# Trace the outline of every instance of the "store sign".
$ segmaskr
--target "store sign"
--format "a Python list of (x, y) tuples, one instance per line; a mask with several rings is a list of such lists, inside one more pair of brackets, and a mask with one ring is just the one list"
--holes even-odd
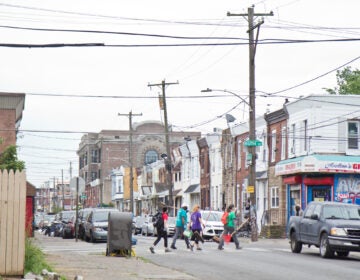
[(327, 160), (326, 156), (319, 158), (319, 156), (307, 156), (299, 158), (297, 161), (287, 162), (279, 162), (275, 167), (275, 176), (291, 174), (312, 172), (325, 173), (360, 173), (360, 156), (359, 158), (359, 162), (351, 162), (347, 161), (346, 157), (342, 157), (344, 158), (343, 162), (341, 159), (341, 155), (337, 161), (331, 160)]

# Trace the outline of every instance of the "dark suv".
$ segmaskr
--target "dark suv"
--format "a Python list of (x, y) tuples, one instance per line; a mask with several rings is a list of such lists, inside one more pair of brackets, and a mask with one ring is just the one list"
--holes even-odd
[(108, 220), (109, 212), (119, 212), (119, 210), (114, 208), (95, 208), (90, 211), (90, 212), (86, 219), (84, 226), (85, 236), (85, 240), (88, 241), (94, 242), (101, 241), (107, 241), (108, 227)]
[(85, 209), (80, 209), (78, 213), (78, 225), (77, 223), (78, 228), (77, 232), (78, 234), (78, 238), (82, 239), (83, 241), (85, 238), (85, 229), (84, 227), (86, 220), (87, 217), (93, 209), (94, 208), (83, 208)]

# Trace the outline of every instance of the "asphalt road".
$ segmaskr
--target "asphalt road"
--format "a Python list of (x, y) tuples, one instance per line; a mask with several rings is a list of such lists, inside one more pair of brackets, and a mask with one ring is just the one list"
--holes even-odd
[[(148, 249), (156, 238), (152, 237), (136, 236), (138, 243), (135, 247), (136, 257), (129, 258), (105, 257), (106, 243), (93, 244), (81, 241), (65, 240), (58, 238), (41, 236), (41, 245), (48, 258), (59, 270), (59, 274), (72, 276), (78, 274), (84, 275), (85, 280), (94, 279), (212, 279), (234, 279), (238, 278), (245, 279), (321, 279), (358, 279), (360, 275), (359, 265), (360, 261), (360, 253), (350, 253), (350, 257), (344, 258), (324, 259), (319, 256), (319, 250), (314, 247), (309, 248), (304, 246), (302, 254), (295, 254), (291, 252), (288, 240), (284, 239), (278, 239), (274, 240), (262, 239), (256, 242), (251, 242), (247, 239), (241, 239), (242, 250), (236, 250), (233, 243), (225, 244), (224, 251), (218, 251), (216, 242), (206, 242), (202, 244), (203, 250), (192, 252), (186, 248), (183, 240), (177, 240), (176, 245), (178, 249), (166, 254), (161, 241), (155, 249), (156, 253), (152, 254)], [(68, 259), (65, 263), (59, 259)]]

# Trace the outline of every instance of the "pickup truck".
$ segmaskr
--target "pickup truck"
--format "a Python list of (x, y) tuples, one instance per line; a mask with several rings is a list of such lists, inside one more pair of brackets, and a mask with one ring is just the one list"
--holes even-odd
[(290, 240), (291, 249), (293, 253), (300, 253), (302, 249), (302, 245), (314, 246), (318, 247), (321, 257), (326, 258), (333, 258), (335, 251), (338, 257), (347, 257), (350, 251), (360, 251), (360, 206), (358, 205), (335, 202), (310, 202), (301, 216), (291, 216), (289, 221), (287, 235)]

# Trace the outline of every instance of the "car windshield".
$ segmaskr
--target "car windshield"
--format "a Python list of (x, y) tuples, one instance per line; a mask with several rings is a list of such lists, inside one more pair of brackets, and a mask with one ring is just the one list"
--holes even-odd
[(329, 205), (324, 207), (324, 215), (325, 219), (341, 219), (350, 220), (348, 219), (355, 220), (360, 220), (360, 208), (355, 206), (348, 206), (346, 207), (334, 205)]
[(215, 221), (220, 222), (221, 220), (222, 213), (220, 212), (212, 212), (208, 211), (210, 212), (204, 212), (200, 213), (202, 214), (202, 219), (205, 221)]
[(75, 211), (65, 211), (67, 212), (62, 212), (62, 220), (64, 221), (68, 221), (73, 215), (74, 217)]
[(97, 222), (104, 222), (108, 221), (108, 216), (110, 211), (102, 211), (100, 212), (95, 212), (94, 215), (93, 220)]

